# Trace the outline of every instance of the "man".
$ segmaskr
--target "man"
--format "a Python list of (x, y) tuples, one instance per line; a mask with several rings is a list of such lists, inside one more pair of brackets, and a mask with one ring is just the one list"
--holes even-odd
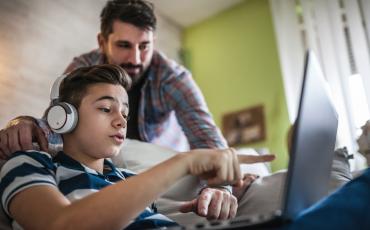
[(225, 141), (215, 125), (200, 91), (193, 80), (189, 71), (158, 52), (154, 48), (156, 20), (152, 7), (148, 2), (131, 0), (118, 0), (108, 2), (101, 14), (101, 31), (98, 36), (99, 49), (75, 58), (65, 71), (69, 72), (77, 67), (106, 63), (121, 65), (132, 78), (133, 86), (129, 93), (131, 114), (129, 123), (128, 138), (155, 143), (178, 150), (185, 150), (181, 132), (177, 125), (176, 118), (186, 136), (191, 148), (222, 148), (226, 147)]
[[(152, 5), (144, 0), (109, 0), (101, 13), (101, 30), (98, 36), (99, 48), (74, 59), (64, 72), (69, 72), (78, 67), (88, 66), (106, 63), (119, 65), (127, 71), (133, 81), (133, 87), (128, 93), (129, 98), (130, 116), (128, 123), (127, 137), (166, 146), (178, 150), (184, 150), (183, 139), (183, 132), (191, 148), (226, 148), (227, 144), (217, 128), (209, 112), (204, 99), (198, 87), (193, 80), (189, 71), (163, 55), (154, 49), (156, 21)], [(45, 137), (44, 132), (48, 137), (49, 144), (61, 144), (61, 137), (50, 132), (44, 121), (39, 119), (36, 124), (35, 119), (28, 117), (20, 117), (11, 121), (5, 130), (0, 131), (0, 157), (5, 158), (15, 151), (33, 149), (32, 140), (37, 141), (43, 151), (48, 151), (48, 143)], [(181, 210), (195, 212), (210, 219), (215, 219), (228, 217), (230, 210), (236, 209), (236, 198), (230, 192), (228, 188), (206, 188), (202, 190), (198, 198), (184, 205)], [(250, 178), (246, 176), (245, 181), (249, 184)], [(178, 128), (180, 123), (182, 131)], [(42, 131), (39, 126), (43, 127)]]

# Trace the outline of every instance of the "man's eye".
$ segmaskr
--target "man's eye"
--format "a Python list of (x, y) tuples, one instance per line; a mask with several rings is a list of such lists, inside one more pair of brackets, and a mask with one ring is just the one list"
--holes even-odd
[(149, 44), (143, 44), (138, 47), (140, 48), (138, 49), (143, 50), (147, 49), (148, 45)]
[(130, 45), (128, 44), (118, 44), (117, 46), (121, 48), (130, 48)]
[(100, 108), (101, 111), (107, 113), (111, 112), (110, 111), (110, 109), (108, 108)]

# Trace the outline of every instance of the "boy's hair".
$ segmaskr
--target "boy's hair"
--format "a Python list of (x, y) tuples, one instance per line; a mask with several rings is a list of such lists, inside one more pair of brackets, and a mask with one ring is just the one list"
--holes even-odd
[(146, 30), (156, 30), (156, 18), (154, 12), (154, 8), (153, 4), (147, 1), (143, 0), (111, 0), (107, 2), (100, 15), (101, 23), (101, 33), (106, 40), (109, 35), (113, 30), (113, 21), (118, 20), (131, 24), (139, 28)]
[(106, 83), (116, 85), (121, 85), (127, 92), (131, 86), (131, 80), (128, 75), (119, 65), (105, 64), (87, 67), (82, 67), (75, 70), (69, 73), (63, 80), (60, 86), (59, 91), (59, 101), (66, 102), (71, 104), (77, 108), (79, 108), (81, 102), (86, 93), (88, 87), (94, 84), (101, 83)]

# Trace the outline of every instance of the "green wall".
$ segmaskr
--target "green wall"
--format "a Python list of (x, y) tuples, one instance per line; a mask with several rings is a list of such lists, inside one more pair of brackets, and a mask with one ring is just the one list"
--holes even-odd
[(268, 0), (244, 0), (242, 3), (207, 20), (185, 29), (183, 40), (185, 63), (192, 72), (195, 80), (199, 85), (218, 126), (221, 127), (221, 119), (223, 114), (259, 104), (264, 104), (265, 108), (267, 139), (262, 142), (247, 146), (256, 148), (265, 147), (277, 155), (277, 159), (272, 163), (272, 169), (276, 170), (287, 167), (286, 135), (289, 124), (282, 79), (273, 26)]

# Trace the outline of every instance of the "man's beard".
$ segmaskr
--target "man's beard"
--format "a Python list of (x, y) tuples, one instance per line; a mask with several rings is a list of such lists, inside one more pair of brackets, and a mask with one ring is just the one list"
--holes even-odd
[[(134, 65), (130, 63), (124, 63), (119, 66), (121, 67), (128, 73), (132, 81), (133, 86), (134, 85), (138, 82), (139, 82), (143, 75), (144, 69), (143, 65)], [(133, 73), (133, 70), (139, 70), (135, 73)]]

